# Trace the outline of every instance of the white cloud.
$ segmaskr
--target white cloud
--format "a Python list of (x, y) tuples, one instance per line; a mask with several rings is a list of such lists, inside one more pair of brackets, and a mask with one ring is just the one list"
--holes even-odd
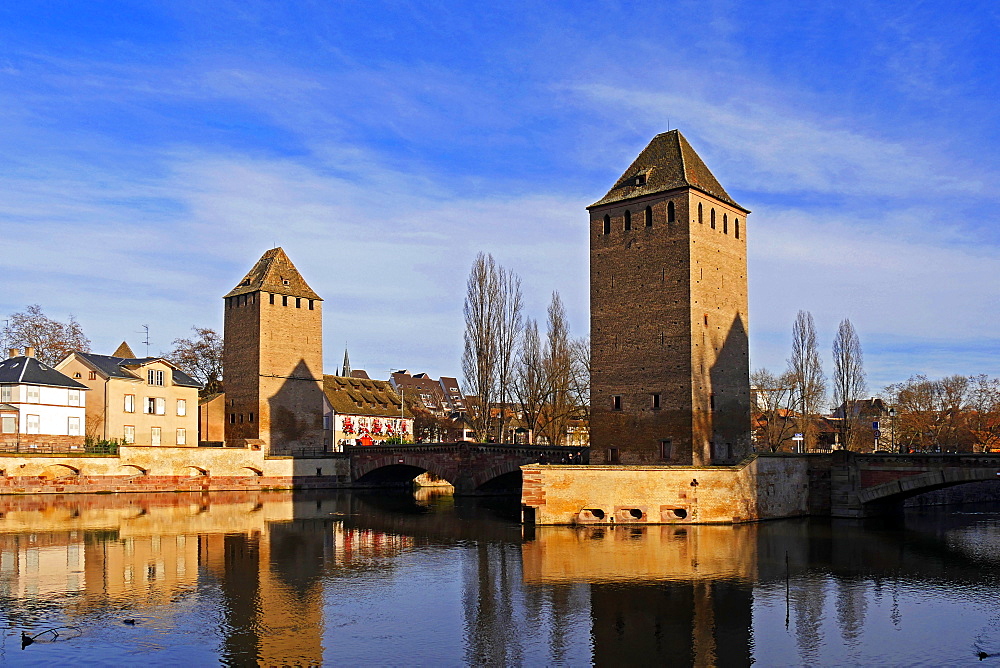
[[(725, 173), (729, 184), (739, 184), (740, 190), (785, 194), (803, 192), (886, 197), (926, 196), (929, 192), (978, 195), (997, 194), (986, 185), (997, 181), (984, 171), (971, 172), (952, 162), (943, 146), (933, 144), (928, 137), (910, 144), (888, 141), (868, 133), (842, 127), (847, 119), (815, 118), (812, 113), (767, 102), (769, 90), (720, 91), (698, 81), (670, 87), (680, 92), (623, 88), (600, 83), (581, 84), (570, 88), (594, 103), (609, 106), (616, 113), (640, 114), (649, 126), (663, 130), (667, 117), (689, 137), (705, 142), (695, 147), (717, 175)], [(684, 82), (688, 75), (677, 74), (677, 81)]]

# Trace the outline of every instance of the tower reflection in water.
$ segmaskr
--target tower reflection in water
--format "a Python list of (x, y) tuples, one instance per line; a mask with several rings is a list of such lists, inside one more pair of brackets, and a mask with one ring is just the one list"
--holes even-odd
[[(40, 629), (43, 622), (121, 628), (123, 616), (144, 620), (135, 630), (149, 629), (143, 647), (170, 659), (219, 657), (226, 663), (322, 664), (383, 659), (495, 665), (606, 663), (745, 664), (754, 661), (837, 662), (831, 648), (863, 645), (873, 612), (881, 614), (879, 581), (868, 572), (905, 574), (909, 582), (948, 582), (951, 589), (980, 587), (983, 530), (965, 540), (949, 526), (874, 532), (860, 526), (798, 521), (736, 526), (560, 527), (525, 528), (497, 517), (496, 509), (425, 491), (420, 497), (296, 494), (284, 492), (91, 496), (0, 497), (0, 619), (8, 629)], [(109, 638), (125, 648), (126, 634), (90, 632), (74, 643), (79, 651), (109, 652)], [(897, 585), (889, 580), (883, 596), (893, 604), (886, 622), (899, 629), (907, 606), (896, 606)]]
[(689, 526), (539, 528), (523, 548), (524, 577), (530, 584), (589, 583), (594, 660), (599, 664), (647, 664), (655, 660), (703, 665), (742, 665), (751, 663), (752, 583), (758, 574), (756, 525), (735, 527)]

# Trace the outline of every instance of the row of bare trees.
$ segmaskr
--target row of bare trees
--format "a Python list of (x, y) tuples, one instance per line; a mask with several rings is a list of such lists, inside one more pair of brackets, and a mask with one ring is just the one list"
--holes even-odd
[[(794, 433), (803, 433), (805, 448), (815, 448), (818, 441), (818, 417), (827, 397), (827, 382), (818, 348), (816, 331), (812, 314), (806, 311), (799, 311), (792, 329), (792, 350), (785, 373), (776, 374), (764, 368), (756, 370), (751, 377), (757, 400), (755, 426), (757, 442), (773, 452), (791, 440)], [(859, 421), (850, 408), (866, 394), (867, 386), (860, 340), (850, 320), (845, 319), (840, 324), (833, 343), (833, 392), (834, 404), (841, 409), (841, 418), (837, 422), (841, 443), (850, 445), (855, 439)]]
[(968, 376), (954, 375), (939, 379), (931, 379), (924, 375), (916, 375), (903, 382), (885, 387), (884, 398), (896, 411), (890, 425), (895, 442), (906, 450), (937, 450), (956, 452), (988, 451), (1000, 449), (1000, 380), (983, 375)]
[(496, 263), (491, 254), (479, 253), (470, 271), (464, 308), (465, 324), (463, 361), (464, 393), (469, 396), (469, 413), (467, 420), (477, 441), (504, 441), (513, 425), (525, 430), (530, 444), (541, 438), (553, 444), (564, 443), (570, 420), (584, 416), (589, 401), (589, 344), (584, 340), (572, 340), (566, 312), (558, 292), (554, 292), (548, 309), (544, 339), (535, 320), (524, 316), (520, 277)]

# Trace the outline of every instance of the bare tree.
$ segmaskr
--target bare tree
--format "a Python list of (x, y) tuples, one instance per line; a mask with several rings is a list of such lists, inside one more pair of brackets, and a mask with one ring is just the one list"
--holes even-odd
[(790, 440), (797, 423), (792, 410), (795, 399), (794, 391), (795, 387), (794, 376), (790, 371), (778, 376), (762, 367), (751, 374), (751, 388), (754, 395), (754, 430), (758, 443), (772, 452), (776, 452), (780, 447)]
[(179, 338), (174, 340), (172, 350), (164, 356), (203, 385), (202, 395), (206, 395), (222, 391), (223, 363), (223, 339), (217, 332), (208, 328), (191, 327), (196, 336), (189, 338)]
[(558, 292), (553, 292), (547, 315), (547, 333), (543, 364), (549, 392), (547, 404), (543, 413), (543, 430), (549, 442), (554, 445), (561, 445), (565, 442), (567, 428), (575, 407), (571, 397), (572, 355), (570, 347), (569, 326), (564, 307)]
[(496, 441), (504, 443), (508, 420), (511, 414), (510, 407), (515, 394), (513, 387), (517, 345), (523, 330), (521, 280), (516, 274), (500, 266), (498, 270), (498, 283), (500, 290), (495, 330), (497, 354), (497, 395), (499, 406), (496, 433)]
[(833, 345), (834, 377), (834, 401), (842, 411), (840, 426), (841, 439), (845, 448), (850, 449), (854, 446), (854, 437), (857, 432), (857, 415), (854, 409), (855, 402), (861, 398), (867, 390), (861, 345), (855, 330), (849, 319), (841, 321)]
[(571, 341), (572, 369), (572, 374), (570, 387), (573, 404), (579, 417), (589, 422), (590, 408), (591, 364), (590, 342), (589, 337), (580, 337)]
[(53, 367), (73, 351), (90, 352), (91, 343), (72, 314), (67, 322), (63, 323), (49, 318), (45, 316), (39, 304), (27, 306), (24, 312), (15, 313), (10, 316), (3, 331), (3, 342), (2, 349), (33, 347), (37, 358), (42, 362)]
[(528, 443), (534, 444), (543, 409), (548, 395), (547, 381), (543, 365), (542, 347), (538, 331), (537, 322), (530, 318), (525, 321), (524, 331), (521, 341), (521, 347), (515, 377), (515, 389), (525, 424), (528, 430)]
[(972, 437), (975, 451), (988, 452), (1000, 449), (1000, 379), (991, 378), (983, 374), (970, 377), (971, 386), (969, 399), (970, 409), (969, 429)]
[(792, 354), (788, 361), (788, 376), (792, 385), (792, 401), (799, 413), (807, 449), (815, 447), (816, 439), (815, 417), (826, 396), (826, 380), (823, 372), (817, 345), (815, 326), (811, 313), (800, 310), (793, 325), (792, 336)]
[(470, 271), (464, 308), (465, 323), (463, 365), (465, 394), (472, 397), (468, 419), (476, 439), (482, 442), (492, 437), (502, 439), (507, 419), (515, 352), (522, 325), (522, 302), (519, 277), (497, 265), (491, 254), (479, 253)]

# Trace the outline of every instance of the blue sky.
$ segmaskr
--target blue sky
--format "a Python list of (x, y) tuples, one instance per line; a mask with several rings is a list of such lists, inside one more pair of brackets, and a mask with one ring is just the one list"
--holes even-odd
[(326, 367), (333, 372), (348, 342), (354, 364), (383, 379), (391, 368), (459, 375), (464, 284), (473, 256), (482, 249), (521, 274), (529, 314), (542, 319), (552, 289), (561, 292), (577, 336), (588, 330), (587, 205), (599, 199), (655, 133), (679, 127), (735, 199), (753, 212), (748, 221), (752, 366), (781, 369), (789, 352), (791, 323), (800, 308), (814, 313), (829, 373), (829, 348), (839, 320), (849, 316), (859, 333), (873, 390), (915, 374), (999, 373), (1000, 178), (998, 5), (993, 3), (841, 2), (474, 3), (188, 2), (10, 2), (0, 7), (0, 227), (5, 253), (0, 312), (9, 313), (39, 302), (52, 318), (76, 314), (99, 352), (111, 352), (123, 337), (136, 344), (149, 323), (155, 353), (195, 325), (221, 328), (221, 298), (268, 247), (281, 244), (325, 302)]

